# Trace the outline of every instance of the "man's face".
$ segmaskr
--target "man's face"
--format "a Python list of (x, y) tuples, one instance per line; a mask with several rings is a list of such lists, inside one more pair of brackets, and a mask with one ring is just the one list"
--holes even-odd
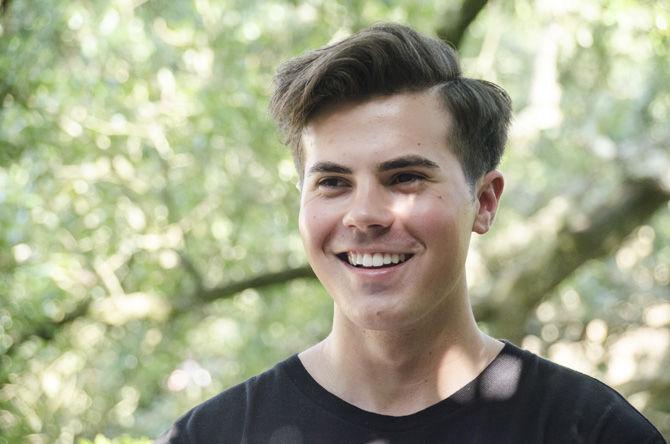
[(328, 111), (311, 121), (303, 133), (304, 166), (299, 223), (301, 236), (312, 268), (335, 302), (336, 315), (362, 329), (387, 330), (416, 326), (430, 320), (443, 319), (466, 298), (465, 262), (470, 238), (480, 208), (480, 201), (472, 194), (459, 163), (447, 145), (450, 118), (432, 93), (413, 93), (388, 96), (357, 103), (347, 103)]

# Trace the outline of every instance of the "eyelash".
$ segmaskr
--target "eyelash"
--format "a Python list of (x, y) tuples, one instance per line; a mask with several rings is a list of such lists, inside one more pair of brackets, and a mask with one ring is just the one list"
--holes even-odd
[[(341, 187), (342, 185), (347, 183), (347, 181), (340, 177), (326, 177), (321, 179), (317, 182), (317, 186), (319, 187), (334, 188)], [(337, 181), (337, 184), (332, 183)]]
[[(414, 182), (426, 180), (425, 176), (421, 174), (413, 172), (403, 172), (395, 175), (391, 178), (391, 183), (396, 184), (403, 184), (414, 183)], [(403, 176), (411, 180), (406, 180), (402, 181), (398, 180)]]
[[(391, 185), (396, 185), (411, 184), (419, 181), (423, 181), (427, 179), (423, 174), (412, 172), (401, 172), (392, 176), (389, 183)], [(317, 182), (317, 187), (322, 187), (330, 189), (340, 188), (349, 184), (348, 181), (341, 177), (324, 177)], [(407, 180), (400, 180), (402, 179), (409, 179)]]

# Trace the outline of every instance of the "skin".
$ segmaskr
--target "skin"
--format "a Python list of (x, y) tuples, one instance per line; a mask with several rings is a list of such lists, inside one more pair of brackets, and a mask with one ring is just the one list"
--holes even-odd
[[(320, 114), (303, 131), (304, 165), (299, 222), (301, 236), (312, 268), (334, 301), (333, 329), (327, 339), (298, 355), (307, 370), (327, 391), (366, 411), (396, 416), (414, 413), (445, 399), (477, 376), (502, 349), (502, 343), (483, 334), (476, 325), (468, 297), (465, 265), (471, 233), (484, 234), (490, 229), (504, 184), (501, 172), (492, 171), (479, 178), (473, 189), (468, 185), (459, 162), (448, 146), (451, 119), (432, 90), (418, 93), (406, 93), (339, 105)], [(381, 268), (354, 267), (345, 259), (349, 252), (403, 254), (409, 259), (397, 265)]]

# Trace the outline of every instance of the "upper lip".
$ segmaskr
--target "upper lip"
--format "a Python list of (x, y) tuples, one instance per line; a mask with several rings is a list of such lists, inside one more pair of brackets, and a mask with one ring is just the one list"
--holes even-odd
[(357, 248), (336, 250), (336, 254), (346, 254), (350, 253), (361, 254), (373, 254), (377, 253), (388, 254), (414, 254), (414, 252), (410, 250), (404, 250), (396, 248), (392, 248), (380, 246), (381, 247), (373, 248), (368, 247), (364, 248)]
[(413, 253), (397, 251), (390, 251), (381, 249), (379, 250), (363, 251), (355, 250), (351, 250), (340, 253), (341, 254), (367, 254), (371, 255), (378, 254), (391, 254), (389, 255), (398, 254), (403, 254), (408, 255)]

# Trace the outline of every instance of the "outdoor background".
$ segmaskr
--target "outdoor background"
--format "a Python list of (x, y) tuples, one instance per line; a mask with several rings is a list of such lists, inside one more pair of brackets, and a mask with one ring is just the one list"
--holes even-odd
[(298, 206), (297, 175), (266, 110), (274, 70), (281, 61), (379, 21), (399, 21), (452, 42), (461, 51), (465, 74), (497, 82), (511, 93), (516, 113), (511, 138), (501, 167), (508, 182), (493, 232), (475, 240), (468, 263), (473, 303), (484, 330), (612, 384), (670, 437), (670, 4), (665, 1), (601, 0), (410, 1), (280, 0), (102, 1), (2, 0), (0, 22), (0, 443), (73, 443), (82, 439), (156, 436), (190, 407), (321, 339), (330, 330), (331, 302), (307, 267), (296, 224)]

